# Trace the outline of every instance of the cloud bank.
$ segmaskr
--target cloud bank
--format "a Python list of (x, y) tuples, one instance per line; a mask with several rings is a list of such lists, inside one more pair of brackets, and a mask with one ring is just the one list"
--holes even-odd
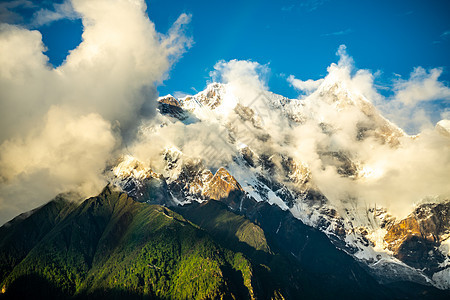
[[(129, 148), (131, 153), (147, 163), (149, 157), (157, 158), (160, 153), (150, 149), (161, 149), (168, 146), (174, 146), (188, 156), (202, 159), (207, 168), (215, 168), (231, 164), (233, 156), (238, 156), (239, 147), (248, 146), (258, 155), (270, 156), (278, 171), (274, 176), (294, 188), (302, 188), (284, 180), (280, 157), (292, 157), (297, 164), (307, 167), (311, 174), (311, 187), (320, 190), (342, 215), (348, 210), (357, 210), (372, 207), (385, 207), (397, 217), (404, 217), (412, 211), (414, 205), (431, 197), (450, 197), (450, 187), (447, 182), (450, 171), (450, 137), (447, 121), (441, 122), (439, 126), (425, 128), (416, 136), (410, 136), (380, 114), (380, 109), (392, 108), (391, 114), (401, 117), (404, 108), (392, 106), (392, 102), (406, 101), (404, 91), (411, 89), (440, 90), (441, 96), (446, 89), (433, 71), (425, 71), (421, 77), (413, 76), (408, 80), (395, 82), (392, 99), (380, 95), (374, 83), (375, 75), (369, 71), (355, 69), (353, 60), (347, 53), (345, 47), (341, 46), (338, 51), (339, 61), (328, 66), (328, 75), (316, 81), (296, 81), (293, 75), (287, 79), (302, 92), (299, 99), (282, 99), (268, 91), (267, 82), (268, 66), (256, 62), (234, 60), (217, 62), (211, 75), (214, 80), (222, 82), (226, 87), (221, 104), (213, 109), (201, 122), (187, 124), (177, 121), (158, 120), (151, 129), (145, 129), (140, 141)], [(254, 113), (253, 117), (242, 120), (239, 105), (249, 107)], [(286, 113), (294, 112), (300, 119), (296, 122), (288, 121)], [(205, 148), (209, 145), (216, 145), (215, 150), (219, 155), (209, 155)], [(430, 97), (435, 97), (435, 93), (426, 92), (427, 97), (421, 97), (419, 102)], [(164, 172), (162, 163), (154, 171)], [(276, 99), (286, 101), (283, 108)], [(161, 128), (156, 126), (157, 122), (166, 124)], [(154, 161), (149, 163), (154, 167), (159, 164)]]
[[(425, 70), (419, 67), (414, 70), (408, 80), (397, 79), (392, 87), (393, 96), (387, 98), (381, 95), (374, 83), (375, 75), (368, 70), (355, 68), (353, 58), (348, 55), (345, 46), (340, 46), (337, 52), (339, 61), (330, 65), (323, 79), (301, 81), (290, 75), (287, 80), (295, 88), (301, 92), (299, 99), (289, 100), (287, 112), (293, 109), (303, 122), (287, 122), (286, 115), (280, 115), (281, 107), (259, 102), (265, 97), (246, 104), (260, 114), (262, 120), (260, 124), (264, 132), (271, 136), (267, 139), (254, 138), (249, 146), (257, 153), (272, 156), (275, 163), (279, 154), (293, 157), (296, 162), (309, 168), (313, 183), (343, 215), (347, 209), (365, 209), (369, 207), (385, 207), (397, 217), (404, 217), (412, 211), (414, 205), (429, 198), (450, 196), (448, 177), (450, 173), (450, 140), (448, 121), (442, 121), (434, 128), (428, 115), (419, 113), (419, 104), (425, 101), (447, 100), (449, 88), (438, 80), (442, 70), (438, 69)], [(268, 93), (265, 75), (269, 72), (268, 68), (252, 61), (233, 61), (216, 64), (214, 76), (229, 86), (240, 99), (250, 99), (259, 93)], [(408, 118), (407, 126), (413, 124), (422, 129), (418, 136), (410, 136), (382, 115), (387, 109), (394, 122)], [(259, 131), (242, 128), (246, 134), (259, 135)]]
[[(114, 152), (122, 147), (122, 142), (131, 139), (140, 119), (153, 117), (155, 112), (156, 85), (164, 80), (171, 66), (192, 42), (183, 32), (185, 26), (190, 20), (190, 16), (182, 14), (166, 35), (155, 32), (154, 24), (147, 18), (145, 1), (116, 0), (112, 6), (110, 1), (74, 0), (70, 3), (74, 13), (82, 18), (83, 26), (82, 42), (76, 49), (72, 50), (62, 65), (55, 69), (48, 64), (48, 59), (43, 53), (45, 49), (40, 32), (6, 24), (0, 24), (0, 126), (0, 223), (20, 212), (31, 209), (47, 201), (57, 193), (72, 190), (79, 191), (83, 196), (94, 195), (105, 182), (101, 174), (108, 160)], [(27, 193), (31, 188), (33, 197)], [(70, 5), (66, 2), (60, 5)], [(57, 6), (55, 13), (59, 13)]]
[[(443, 121), (435, 129), (431, 124), (429, 116), (422, 113), (418, 105), (423, 101), (447, 100), (449, 88), (437, 80), (442, 70), (438, 69), (425, 70), (419, 67), (414, 70), (408, 80), (397, 79), (394, 83), (392, 97), (386, 98), (379, 94), (374, 84), (374, 76), (369, 70), (355, 70), (352, 59), (341, 45), (337, 54), (340, 58), (338, 65), (332, 63), (328, 70), (328, 74), (319, 85), (314, 92), (301, 99), (305, 106), (313, 108), (312, 118), (304, 124), (293, 129), (297, 143), (292, 150), (297, 160), (302, 161), (310, 167), (313, 179), (319, 188), (335, 206), (342, 209), (351, 207), (356, 208), (379, 206), (386, 207), (397, 216), (402, 217), (411, 212), (413, 205), (422, 201), (428, 197), (432, 198), (437, 196), (450, 197), (450, 188), (446, 174), (450, 174), (450, 142), (448, 130), (444, 128), (448, 121)], [(384, 112), (393, 122), (408, 125), (413, 124), (423, 130), (415, 137), (405, 134), (392, 123), (382, 117), (378, 109)], [(343, 156), (351, 160), (356, 172), (350, 176), (343, 176), (342, 171)], [(295, 87), (295, 78), (291, 75), (288, 80)], [(304, 83), (309, 81), (299, 81), (301, 91)], [(323, 153), (331, 151), (336, 154), (331, 155)], [(409, 122), (401, 122), (407, 118)]]

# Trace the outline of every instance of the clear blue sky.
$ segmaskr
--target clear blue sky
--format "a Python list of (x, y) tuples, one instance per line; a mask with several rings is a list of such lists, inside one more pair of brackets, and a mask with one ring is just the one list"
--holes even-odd
[[(317, 79), (326, 74), (326, 67), (337, 60), (335, 53), (340, 44), (345, 44), (349, 53), (354, 59), (358, 68), (383, 71), (376, 83), (388, 85), (396, 72), (406, 79), (415, 66), (427, 68), (442, 67), (444, 71), (439, 80), (449, 83), (450, 79), (450, 0), (381, 0), (373, 1), (365, 0), (253, 1), (185, 1), (147, 0), (148, 14), (159, 32), (165, 32), (181, 13), (192, 13), (192, 21), (188, 29), (194, 40), (192, 48), (173, 66), (169, 78), (159, 89), (160, 95), (177, 91), (193, 93), (204, 88), (214, 64), (221, 59), (248, 59), (269, 65), (271, 72), (268, 85), (272, 91), (294, 98), (298, 94), (287, 84), (285, 76), (291, 74), (300, 79)], [(58, 65), (64, 60), (68, 50), (75, 48), (81, 40), (81, 20), (61, 20), (36, 28), (42, 32), (51, 64)], [(36, 8), (22, 8), (17, 9), (16, 23), (25, 23)], [(53, 1), (37, 1), (41, 7), (52, 7)]]
[(382, 79), (389, 80), (396, 73), (407, 77), (414, 67), (421, 66), (426, 68), (443, 67), (444, 71), (441, 79), (450, 81), (450, 34), (445, 35), (450, 29), (450, 1), (407, 0), (403, 1), (334, 0), (326, 1), (319, 0), (311, 1), (188, 1), (175, 4), (171, 1), (157, 0), (149, 2), (149, 15), (160, 31), (165, 31), (181, 12), (190, 12), (193, 17), (191, 26), (195, 44), (176, 65), (165, 87), (160, 88), (161, 93), (179, 90), (188, 92), (191, 86), (201, 90), (212, 67), (219, 59), (250, 59), (263, 64), (269, 63), (272, 71), (269, 84), (273, 91), (290, 96), (296, 95), (279, 74), (292, 74), (301, 79), (317, 79), (326, 74), (326, 67), (337, 59), (335, 53), (340, 44), (345, 44), (350, 55), (354, 57), (357, 67), (383, 71)]

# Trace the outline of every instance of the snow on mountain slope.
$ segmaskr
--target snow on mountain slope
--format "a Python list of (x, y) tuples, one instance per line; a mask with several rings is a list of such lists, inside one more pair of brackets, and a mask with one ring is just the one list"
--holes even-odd
[[(290, 212), (301, 221), (326, 233), (336, 246), (364, 263), (381, 282), (405, 280), (434, 285), (444, 289), (450, 288), (450, 283), (447, 277), (450, 269), (449, 241), (448, 198), (432, 198), (431, 204), (419, 202), (425, 197), (395, 207), (395, 197), (409, 198), (410, 194), (402, 195), (404, 189), (386, 181), (384, 177), (404, 171), (394, 163), (402, 158), (420, 137), (412, 137), (382, 116), (367, 98), (353, 86), (351, 81), (340, 81), (340, 77), (331, 72), (317, 90), (303, 99), (289, 99), (264, 90), (251, 93), (252, 98), (245, 99), (235, 94), (232, 84), (211, 83), (203, 92), (178, 99), (170, 95), (159, 98), (159, 114), (172, 118), (157, 128), (174, 128), (178, 133), (182, 128), (189, 137), (189, 143), (182, 142), (186, 136), (177, 136), (158, 153), (158, 172), (128, 156), (122, 158), (112, 169), (112, 181), (140, 201), (163, 203), (169, 205), (181, 205), (194, 201), (202, 202), (207, 199), (226, 200), (231, 209), (242, 211), (246, 208), (245, 201), (266, 201)], [(449, 148), (448, 121), (440, 121), (436, 127), (436, 132), (424, 137)], [(163, 134), (158, 129), (148, 133), (149, 140)], [(212, 129), (206, 141), (200, 133), (202, 128)], [(399, 206), (404, 210), (404, 215), (397, 214)], [(219, 167), (214, 164), (218, 159), (223, 163)], [(194, 134), (187, 134), (195, 129)]]

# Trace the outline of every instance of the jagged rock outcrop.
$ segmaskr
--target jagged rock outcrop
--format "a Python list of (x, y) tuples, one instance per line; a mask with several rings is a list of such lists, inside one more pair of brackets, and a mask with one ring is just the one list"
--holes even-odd
[(415, 209), (413, 213), (406, 218), (395, 223), (389, 228), (384, 238), (388, 245), (388, 249), (392, 251), (395, 257), (415, 268), (422, 269), (430, 274), (440, 270), (446, 265), (445, 261), (449, 258), (448, 253), (443, 253), (440, 249), (441, 242), (443, 242), (449, 238), (450, 228), (450, 201), (441, 203), (422, 204)]
[(234, 177), (224, 168), (220, 167), (211, 179), (206, 184), (203, 190), (203, 195), (211, 199), (216, 200), (224, 199), (228, 197), (232, 192), (239, 191), (243, 191), (241, 187)]

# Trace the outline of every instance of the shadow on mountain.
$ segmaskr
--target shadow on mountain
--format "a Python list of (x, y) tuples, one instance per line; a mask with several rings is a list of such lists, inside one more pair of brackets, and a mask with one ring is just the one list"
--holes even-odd
[(27, 299), (46, 300), (57, 300), (64, 299), (83, 300), (85, 299), (100, 300), (106, 299), (111, 300), (117, 300), (126, 299), (132, 300), (155, 299), (161, 299), (153, 295), (145, 295), (134, 293), (130, 291), (117, 289), (99, 290), (94, 291), (88, 294), (79, 294), (74, 296), (64, 292), (53, 283), (47, 279), (37, 274), (30, 274), (28, 275), (20, 276), (10, 285), (6, 293), (0, 295), (0, 299), (10, 300), (8, 299), (17, 300)]
[[(87, 299), (94, 300), (120, 300), (124, 299), (131, 300), (158, 299), (162, 299), (152, 294), (140, 294), (128, 290), (115, 288), (103, 290), (95, 290), (89, 293), (84, 293), (73, 295), (66, 293), (60, 288), (49, 280), (38, 274), (30, 274), (18, 277), (9, 287), (5, 294), (0, 294), (0, 299), (9, 300), (9, 299), (16, 300), (29, 299), (44, 300), (58, 300), (62, 299), (81, 300)], [(235, 295), (236, 299), (250, 299), (250, 296), (244, 284), (244, 280), (241, 273), (228, 266), (221, 267), (224, 276), (230, 284), (229, 287), (231, 294)], [(228, 299), (226, 294), (224, 299)]]
[(226, 281), (230, 283), (228, 287), (231, 294), (235, 295), (237, 300), (238, 299), (250, 299), (249, 291), (248, 290), (245, 286), (244, 284), (244, 280), (241, 272), (234, 269), (229, 266), (222, 266), (221, 269), (223, 276), (226, 280)]
[[(258, 275), (256, 284), (261, 292), (268, 284), (267, 294), (272, 290), (283, 290), (283, 294), (289, 298), (296, 299), (301, 295), (306, 298), (327, 299), (337, 298), (346, 299), (415, 299), (419, 294), (421, 299), (450, 299), (450, 293), (428, 286), (406, 282), (397, 282), (389, 284), (380, 284), (368, 273), (363, 266), (347, 254), (335, 247), (326, 235), (318, 230), (306, 225), (288, 212), (282, 210), (277, 206), (262, 202), (257, 202), (252, 199), (244, 198), (239, 199), (239, 195), (233, 195), (219, 201), (211, 200), (200, 204), (196, 202), (176, 208), (177, 212), (211, 234), (223, 247), (234, 249), (243, 253), (254, 262), (254, 270)], [(246, 232), (238, 238), (238, 233), (243, 228), (261, 229), (261, 236), (255, 235), (259, 240), (249, 240), (248, 237), (255, 237), (254, 233)], [(239, 209), (241, 214), (236, 214)]]
[(67, 299), (70, 297), (53, 283), (45, 278), (37, 274), (30, 274), (18, 277), (8, 288), (6, 292), (0, 298), (1, 299), (63, 299)]
[(0, 294), (0, 299), (159, 299), (210, 299), (378, 299), (450, 299), (448, 291), (440, 291), (432, 287), (409, 283), (380, 284), (357, 262), (334, 246), (325, 234), (305, 224), (277, 206), (232, 193), (230, 197), (221, 201), (212, 200), (173, 208), (177, 213), (166, 207), (137, 202), (123, 193), (106, 187), (100, 195), (86, 200), (75, 209), (64, 202), (53, 202), (35, 211), (29, 218), (17, 220), (0, 230), (0, 274), (8, 274), (7, 278), (2, 280), (2, 287), (6, 285), (6, 294)]

